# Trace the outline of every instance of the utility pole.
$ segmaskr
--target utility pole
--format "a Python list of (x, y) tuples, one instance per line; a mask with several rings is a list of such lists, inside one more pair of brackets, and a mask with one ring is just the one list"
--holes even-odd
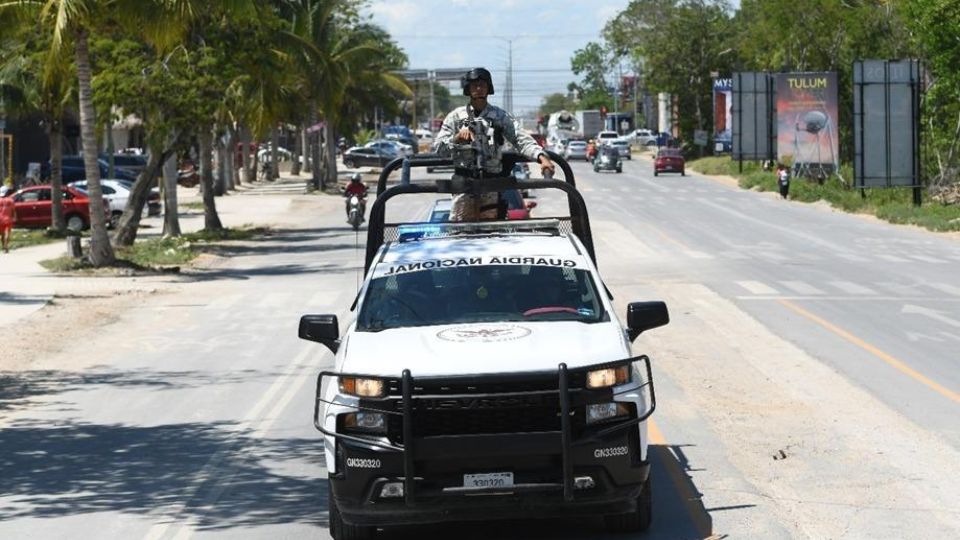
[(512, 115), (514, 114), (513, 105), (513, 90), (512, 52), (512, 40), (508, 40), (508, 67), (507, 71), (506, 82), (505, 109)]
[(436, 77), (435, 71), (431, 71), (428, 76), (428, 80), (430, 93), (430, 115), (428, 129), (432, 132), (434, 131), (433, 127), (434, 123), (435, 113), (435, 102), (434, 89)]

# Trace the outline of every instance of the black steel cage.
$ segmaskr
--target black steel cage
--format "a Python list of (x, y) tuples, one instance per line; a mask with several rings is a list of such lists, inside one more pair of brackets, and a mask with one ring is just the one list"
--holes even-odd
[[(422, 154), (408, 158), (397, 158), (384, 167), (378, 179), (377, 198), (371, 207), (368, 228), (364, 272), (368, 272), (379, 249), (386, 242), (396, 237), (396, 230), (400, 223), (385, 223), (386, 203), (393, 197), (405, 194), (446, 193), (485, 193), (500, 192), (510, 189), (559, 189), (567, 195), (570, 216), (557, 218), (561, 223), (561, 231), (567, 229), (580, 239), (593, 262), (597, 264), (588, 214), (582, 195), (576, 190), (574, 173), (568, 163), (558, 154), (547, 151), (550, 157), (563, 172), (565, 180), (533, 180), (520, 182), (507, 175), (516, 163), (530, 161), (525, 156), (510, 152), (504, 152), (502, 160), (502, 171), (500, 176), (475, 180), (461, 184), (442, 179), (433, 184), (411, 183), (409, 176), (411, 167), (452, 167), (452, 161), (448, 158), (433, 154)], [(391, 174), (402, 168), (401, 184), (387, 188), (387, 183)]]
[[(407, 506), (416, 506), (416, 460), (427, 458), (430, 450), (420, 447), (431, 438), (422, 436), (415, 419), (429, 401), (446, 397), (467, 395), (475, 399), (536, 399), (535, 404), (545, 406), (557, 423), (557, 429), (538, 432), (523, 432), (521, 436), (535, 436), (546, 442), (555, 441), (559, 446), (562, 468), (562, 493), (565, 501), (574, 501), (573, 448), (600, 443), (606, 437), (638, 425), (655, 412), (656, 400), (649, 356), (641, 356), (572, 369), (561, 363), (555, 371), (443, 377), (414, 377), (409, 370), (404, 370), (401, 377), (386, 378), (361, 374), (349, 374), (327, 371), (320, 373), (317, 381), (314, 416), (315, 427), (325, 435), (366, 445), (388, 452), (403, 453), (404, 499)], [(399, 427), (386, 435), (347, 434), (326, 429), (321, 413), (321, 403), (342, 406), (359, 411), (381, 413), (400, 421)], [(588, 429), (583, 424), (585, 414), (578, 414), (586, 405), (610, 402), (618, 395), (645, 390), (649, 393), (649, 405), (646, 411), (633, 411), (633, 417), (601, 424)], [(323, 397), (324, 379), (335, 385), (343, 377), (373, 378), (383, 380), (385, 395), (375, 398), (357, 398), (358, 404), (338, 400), (330, 401)], [(646, 378), (639, 386), (631, 385), (616, 391), (612, 387), (587, 389), (586, 375), (589, 371), (631, 365), (642, 361)], [(508, 429), (499, 434), (512, 434)]]

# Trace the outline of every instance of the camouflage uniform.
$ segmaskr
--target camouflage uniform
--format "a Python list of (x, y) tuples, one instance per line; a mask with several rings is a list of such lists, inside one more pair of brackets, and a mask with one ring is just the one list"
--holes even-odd
[[(512, 144), (523, 156), (535, 161), (546, 153), (532, 137), (518, 129), (514, 120), (506, 111), (488, 103), (480, 113), (474, 115), (487, 125), (502, 133), (504, 140)], [(497, 193), (487, 193), (478, 197), (467, 194), (461, 194), (454, 197), (450, 214), (450, 221), (472, 221), (478, 219), (496, 219)], [(470, 117), (469, 104), (453, 110), (446, 117), (433, 145), (433, 151), (442, 154), (449, 154), (457, 133)], [(496, 175), (502, 174), (501, 153), (499, 147), (495, 147), (486, 157), (485, 172)]]

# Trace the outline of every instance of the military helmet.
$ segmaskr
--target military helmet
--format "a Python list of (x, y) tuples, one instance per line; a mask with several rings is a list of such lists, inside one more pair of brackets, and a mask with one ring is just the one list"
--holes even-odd
[(464, 96), (470, 96), (469, 87), (470, 82), (477, 80), (485, 80), (488, 86), (488, 95), (494, 95), (494, 88), (491, 73), (486, 69), (481, 67), (472, 69), (461, 77), (461, 85)]

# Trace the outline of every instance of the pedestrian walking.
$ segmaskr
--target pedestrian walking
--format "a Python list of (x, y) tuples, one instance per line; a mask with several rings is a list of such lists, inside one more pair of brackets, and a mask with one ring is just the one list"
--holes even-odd
[(8, 196), (11, 190), (8, 186), (4, 185), (0, 187), (0, 243), (5, 254), (9, 252), (9, 244), (15, 220), (15, 208), (12, 196)]
[(787, 199), (789, 190), (790, 176), (788, 168), (782, 164), (778, 164), (777, 169), (777, 178), (779, 189), (782, 199)]

